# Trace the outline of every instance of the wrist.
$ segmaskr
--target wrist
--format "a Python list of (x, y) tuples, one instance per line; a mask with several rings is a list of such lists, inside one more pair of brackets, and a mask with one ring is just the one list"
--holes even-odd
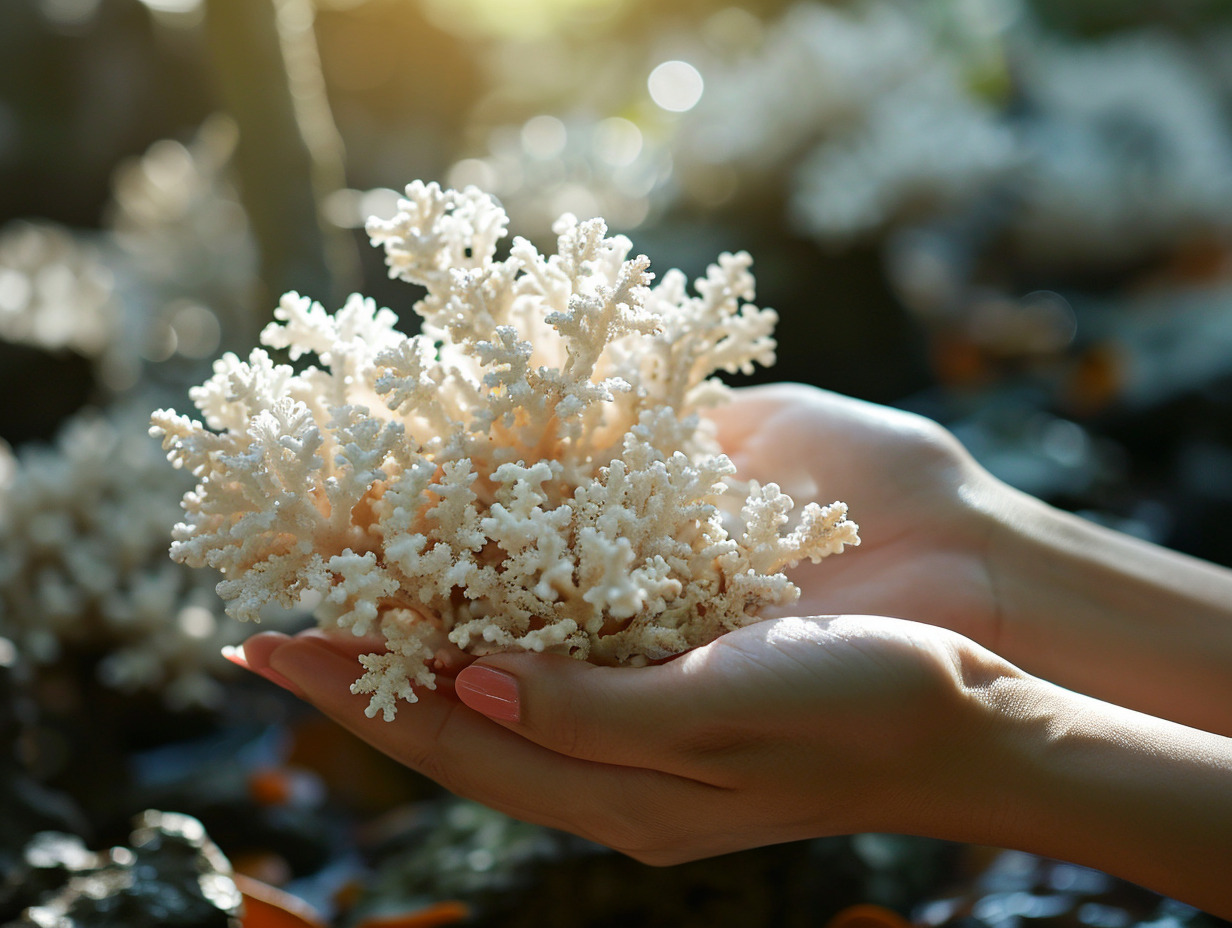
[[(909, 746), (905, 756), (915, 789), (899, 812), (906, 815), (886, 829), (968, 843), (1009, 846), (1004, 842), (1007, 820), (1014, 816), (1013, 789), (1003, 789), (1005, 778), (1016, 773), (1008, 760), (1020, 750), (1038, 696), (1034, 688), (1041, 683), (990, 650), (963, 636), (947, 634), (942, 674), (930, 700), (919, 701), (918, 710), (906, 717), (898, 737), (901, 744)], [(902, 759), (894, 774), (901, 789)]]
[(970, 689), (977, 740), (970, 745), (976, 757), (960, 785), (969, 807), (958, 840), (1015, 848), (1100, 869), (1227, 917), (1232, 901), (1226, 886), (1226, 864), (1232, 857), (1232, 740), (1102, 702), (1018, 672), (1001, 676)]
[(1232, 572), (1104, 527), (1006, 487), (984, 511), (989, 524), (985, 557), (997, 614), (994, 650), (1030, 673), (1106, 701), (1222, 734), (1232, 734), (1232, 676), (1226, 671), (1232, 660)]

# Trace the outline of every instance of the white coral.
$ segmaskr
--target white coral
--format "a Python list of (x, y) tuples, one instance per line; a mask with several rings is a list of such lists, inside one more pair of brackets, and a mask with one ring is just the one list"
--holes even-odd
[(1025, 129), (1024, 144), (1031, 150), (1031, 168), (1023, 184), (1021, 209), (1015, 221), (1015, 232), (1023, 250), (1037, 260), (1098, 263), (1130, 260), (1207, 232), (1226, 233), (1232, 222), (1232, 131), (1217, 81), (1189, 46), (1161, 32), (1127, 31), (1099, 41), (1077, 44), (1038, 40), (1021, 50), (1023, 92), (1032, 112)]
[(0, 339), (55, 350), (68, 349), (94, 359), (113, 349), (120, 330), (120, 309), (115, 297), (113, 276), (96, 248), (62, 227), (46, 222), (16, 221), (0, 229)]
[(113, 176), (113, 197), (108, 212), (108, 229), (117, 248), (116, 263), (131, 292), (125, 295), (142, 313), (132, 332), (150, 358), (161, 358), (176, 354), (195, 360), (215, 356), (222, 334), (244, 332), (251, 307), (250, 295), (258, 272), (257, 252), (246, 213), (232, 182), (232, 157), (238, 131), (228, 118), (215, 115), (205, 121), (187, 145), (171, 139), (157, 140), (142, 156), (123, 161)]
[(117, 169), (106, 228), (100, 234), (75, 231), (44, 221), (15, 221), (0, 228), (0, 340), (37, 346), (52, 351), (70, 350), (93, 361), (99, 384), (112, 393), (122, 393), (137, 385), (145, 361), (165, 360), (175, 354), (188, 358), (207, 358), (216, 354), (222, 331), (242, 330), (241, 316), (256, 276), (256, 254), (244, 211), (226, 178), (235, 129), (223, 118), (208, 121), (188, 148), (172, 140), (157, 141), (143, 157), (126, 162)]
[(760, 49), (726, 65), (705, 69), (706, 91), (697, 107), (684, 118), (674, 146), (679, 168), (720, 164), (737, 169), (745, 184), (761, 179), (790, 177), (790, 215), (798, 227), (824, 244), (839, 245), (878, 233), (894, 222), (951, 211), (983, 196), (1017, 174), (1022, 158), (1016, 137), (993, 102), (982, 99), (976, 87), (997, 71), (998, 28), (985, 21), (990, 11), (982, 4), (921, 4), (896, 0), (860, 0), (841, 4), (796, 2), (767, 27)]
[(773, 311), (755, 307), (748, 255), (723, 255), (690, 296), (678, 271), (653, 288), (646, 257), (629, 257), (629, 240), (608, 236), (603, 220), (560, 219), (556, 254), (545, 256), (517, 237), (506, 259), (495, 257), (508, 220), (498, 205), (474, 187), (459, 192), (417, 182), (409, 186), (395, 219), (369, 222), (369, 234), (386, 249), (391, 274), (428, 289), (414, 309), (423, 318), (421, 335), (403, 336), (392, 313), (356, 296), (334, 317), (295, 293), (286, 297), (262, 341), (297, 355), (315, 352), (322, 365), (297, 373), (257, 349), (246, 362), (230, 354), (216, 363), (214, 378), (193, 392), (206, 424), (159, 410), (152, 426), (175, 464), (191, 471), (199, 483), (183, 500), (187, 518), (175, 529), (174, 559), (223, 571), (219, 591), (236, 617), (256, 619), (267, 602), (291, 604), (309, 590), (322, 598), (321, 625), (385, 637), (388, 652), (366, 655), (354, 692), (373, 694), (368, 713), (393, 718), (398, 700), (415, 701), (414, 685), (434, 685), (427, 663), (445, 639), (475, 654), (522, 647), (609, 663), (666, 658), (756, 619), (758, 606), (792, 601), (798, 590), (779, 571), (803, 558), (817, 559), (859, 540), (842, 504), (805, 506), (796, 532), (779, 536), (793, 503), (773, 485), (750, 488), (741, 517), (726, 525), (720, 505), (736, 468), (718, 450), (698, 411), (721, 400), (726, 389), (711, 375), (773, 362)]
[(218, 658), (219, 647), (238, 640), (232, 628), (223, 623), (209, 576), (166, 561), (166, 543), (187, 481), (162, 463), (157, 444), (142, 433), (142, 419), (118, 409), (106, 417), (91, 410), (76, 415), (61, 431), (54, 446), (24, 446), (16, 456), (0, 448), (0, 635), (11, 639), (28, 659), (39, 665), (54, 662), (65, 652), (79, 650), (103, 655), (97, 669), (106, 684), (125, 690), (157, 688), (171, 707), (217, 704), (223, 692), (215, 676), (227, 665)]
[(940, 207), (956, 208), (988, 193), (997, 181), (1008, 180), (1022, 159), (1015, 136), (1006, 125), (1000, 123), (996, 111), (963, 88), (952, 72), (940, 60), (905, 83), (869, 102), (861, 125), (823, 141), (796, 165), (790, 212), (799, 227), (823, 242), (841, 242), (879, 230), (890, 219), (930, 214)]

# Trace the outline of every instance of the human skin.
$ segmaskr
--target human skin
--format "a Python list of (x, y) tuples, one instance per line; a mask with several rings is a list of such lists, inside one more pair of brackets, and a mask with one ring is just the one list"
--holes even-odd
[(996, 480), (975, 462), (947, 430), (922, 417), (793, 383), (738, 391), (738, 401), (713, 413), (722, 445), (745, 477), (777, 481), (797, 498), (842, 498), (861, 527), (862, 547), (850, 555), (798, 566), (790, 575), (804, 593), (789, 609), (796, 614), (871, 613), (897, 616), (955, 630), (1033, 674), (1097, 698), (1221, 734), (1232, 735), (1232, 571), (1138, 540), (1053, 508)]
[(746, 477), (777, 479), (798, 499), (844, 498), (861, 524), (862, 548), (792, 574), (804, 592), (795, 613), (748, 626), (667, 663), (643, 668), (604, 668), (549, 655), (498, 654), (439, 675), (441, 685), (388, 724), (365, 717), (366, 697), (349, 694), (358, 656), (373, 643), (312, 633), (292, 639), (259, 634), (243, 647), (248, 667), (291, 689), (386, 753), (448, 787), (518, 817), (582, 834), (650, 863), (668, 864), (752, 846), (814, 836), (862, 831), (909, 833), (1023, 849), (1103, 869), (1228, 917), (1232, 913), (1226, 874), (1232, 858), (1232, 738), (1228, 633), (1232, 585), (1225, 571), (1096, 528), (1015, 493), (983, 472), (942, 428), (920, 418), (803, 387), (784, 385), (740, 392), (735, 405), (715, 415), (720, 441)]

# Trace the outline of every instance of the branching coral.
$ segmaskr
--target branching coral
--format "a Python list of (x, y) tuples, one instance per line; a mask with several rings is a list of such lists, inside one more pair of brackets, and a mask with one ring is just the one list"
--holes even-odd
[(226, 665), (217, 659), (220, 646), (236, 641), (233, 630), (221, 621), (208, 575), (166, 561), (165, 546), (187, 481), (162, 463), (157, 444), (141, 433), (142, 420), (118, 410), (107, 417), (89, 410), (68, 421), (54, 446), (25, 446), (15, 455), (0, 453), (0, 634), (11, 639), (36, 664), (53, 663), (66, 651), (81, 650), (102, 654), (98, 669), (104, 683), (125, 690), (157, 688), (172, 708), (215, 703), (222, 693), (214, 674)]
[(410, 338), (396, 330), (396, 315), (356, 295), (334, 316), (297, 293), (285, 296), (261, 339), (268, 347), (317, 356), (321, 364), (298, 373), (257, 348), (246, 361), (226, 354), (209, 381), (192, 392), (205, 424), (164, 409), (152, 421), (172, 462), (193, 472), (199, 485), (183, 499), (187, 519), (176, 528), (172, 557), (191, 565), (216, 567), (226, 576), (218, 588), (232, 616), (255, 620), (269, 602), (290, 604), (309, 591), (318, 596), (321, 625), (385, 639), (386, 652), (366, 655), (354, 692), (372, 694), (368, 712), (394, 718), (398, 699), (415, 701), (414, 686), (434, 687), (432, 657), (446, 640), (474, 654), (510, 649), (560, 652), (602, 663), (664, 659), (754, 620), (759, 606), (791, 601), (799, 592), (780, 571), (804, 558), (817, 560), (859, 540), (843, 504), (805, 506), (792, 530), (782, 535), (794, 503), (774, 485), (749, 485), (742, 504), (724, 505), (734, 466), (717, 447), (699, 411), (722, 401), (727, 390), (712, 374), (773, 363), (775, 312), (753, 306), (754, 286), (748, 254), (723, 254), (689, 296), (684, 275), (672, 270), (652, 289), (647, 257), (629, 257), (630, 241), (607, 234), (603, 220), (560, 219), (556, 255), (542, 256), (527, 240), (515, 238), (507, 258), (496, 257), (508, 221), (502, 208), (475, 187), (459, 192), (415, 182), (392, 220), (369, 222), (369, 235), (385, 249), (391, 274), (428, 290), (414, 308), (422, 319), (422, 333)]

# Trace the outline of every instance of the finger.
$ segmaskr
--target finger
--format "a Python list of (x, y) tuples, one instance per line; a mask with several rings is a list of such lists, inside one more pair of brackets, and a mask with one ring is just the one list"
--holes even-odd
[(297, 633), (294, 637), (299, 640), (312, 640), (343, 655), (357, 659), (359, 655), (374, 653), (384, 653), (387, 649), (387, 639), (380, 635), (357, 636), (346, 630), (310, 628)]
[(740, 389), (731, 404), (706, 411), (715, 425), (716, 437), (721, 447), (737, 467), (737, 479), (776, 483), (793, 497), (810, 498), (818, 491), (813, 472), (825, 459), (817, 453), (825, 450), (831, 431), (826, 427), (848, 400), (830, 392), (800, 384), (782, 383)]
[(352, 694), (349, 688), (357, 674), (357, 664), (317, 640), (290, 639), (271, 653), (271, 667), (296, 684), (317, 708), (379, 750), (462, 796), (469, 797), (520, 819), (565, 830), (633, 854), (640, 845), (662, 844), (687, 831), (689, 816), (712, 814), (717, 790), (657, 771), (606, 765), (557, 754), (492, 721), (445, 694), (421, 689), (417, 703), (402, 706), (392, 722), (366, 716), (367, 697)]
[(224, 656), (234, 663), (259, 675), (303, 699), (303, 693), (294, 683), (281, 675), (269, 665), (270, 656), (276, 648), (290, 639), (287, 635), (277, 632), (263, 632), (250, 637), (237, 648), (224, 649)]
[(288, 635), (278, 632), (262, 632), (249, 637), (236, 649), (242, 659), (243, 665), (254, 671), (268, 666), (268, 657), (276, 647), (289, 639)]
[(704, 415), (714, 422), (717, 430), (716, 437), (723, 449), (730, 454), (740, 449), (789, 398), (789, 394), (791, 385), (771, 384), (734, 389), (731, 393), (731, 402), (704, 410)]
[(665, 664), (643, 667), (601, 667), (558, 655), (506, 653), (484, 657), (459, 672), (455, 682), (456, 694), (467, 706), (553, 752), (600, 763), (644, 767), (696, 779), (708, 779), (697, 762), (698, 748), (743, 735), (743, 724), (732, 724), (733, 712), (722, 691), (722, 673), (694, 673), (708, 657), (704, 649)]
[[(296, 633), (293, 637), (297, 640), (312, 640), (343, 655), (357, 660), (360, 655), (376, 652), (381, 653), (386, 650), (386, 639), (375, 635), (360, 637), (345, 631), (310, 628)], [(292, 638), (282, 632), (268, 631), (253, 635), (240, 646), (237, 654), (228, 658), (240, 665), (259, 673), (270, 669), (269, 662), (272, 652)]]
[[(312, 628), (297, 633), (294, 637), (298, 640), (312, 640), (343, 656), (358, 662), (360, 656), (374, 653), (380, 654), (388, 651), (387, 639), (379, 635), (355, 636), (345, 630)], [(452, 687), (452, 678), (460, 669), (473, 661), (474, 657), (446, 641), (436, 651), (430, 663), (436, 675), (438, 686)], [(267, 655), (278, 645), (286, 640), (286, 636), (279, 636), (261, 649)]]

